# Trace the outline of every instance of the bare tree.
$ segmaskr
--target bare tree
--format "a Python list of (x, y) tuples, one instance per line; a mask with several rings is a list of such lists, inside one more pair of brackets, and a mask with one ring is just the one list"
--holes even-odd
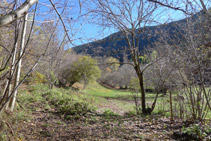
[[(211, 78), (210, 80), (211, 73), (210, 69), (211, 64), (209, 56), (210, 50), (211, 41), (210, 37), (211, 33), (211, 14), (208, 8), (211, 6), (209, 1), (198, 0), (200, 1), (185, 1), (181, 7), (176, 6), (176, 3), (182, 2), (179, 0), (169, 0), (165, 1), (155, 0), (148, 0), (154, 3), (176, 10), (181, 11), (185, 14), (186, 19), (185, 20), (186, 24), (183, 25), (183, 33), (180, 33), (180, 35), (183, 39), (183, 44), (176, 44), (173, 46), (177, 47), (177, 53), (180, 57), (180, 60), (177, 62), (181, 65), (177, 69), (179, 70), (183, 87), (180, 86), (180, 93), (182, 93), (185, 98), (187, 103), (188, 103), (189, 111), (191, 114), (193, 119), (198, 119), (200, 120), (205, 118), (207, 113), (211, 108), (210, 103), (210, 86)], [(189, 113), (185, 114), (190, 115)]]
[[(10, 101), (11, 110), (13, 110), (14, 106), (15, 99), (17, 92), (17, 90), (19, 87), (23, 82), (35, 69), (38, 64), (48, 52), (49, 46), (51, 45), (51, 41), (53, 40), (54, 33), (56, 28), (54, 28), (52, 32), (45, 38), (46, 40), (45, 48), (44, 49), (42, 48), (43, 52), (37, 56), (36, 55), (36, 60), (32, 63), (31, 67), (27, 70), (23, 79), (18, 82), (18, 79), (20, 75), (20, 68), (22, 59), (24, 56), (28, 48), (33, 30), (34, 25), (37, 6), (39, 4), (36, 4), (34, 12), (33, 18), (29, 32), (27, 33), (28, 37), (25, 44), (24, 45), (25, 28), (22, 29), (23, 31), (22, 38), (17, 37), (19, 36), (18, 32), (22, 28), (16, 28), (15, 35), (14, 45), (12, 51), (9, 50), (8, 47), (2, 46), (8, 53), (9, 51), (9, 56), (5, 63), (4, 62), (0, 69), (0, 73), (1, 72), (6, 69), (9, 63), (11, 62), (10, 67), (11, 65), (9, 73), (1, 74), (1, 79), (8, 77), (8, 84), (7, 82), (3, 93), (3, 97), (0, 98), (0, 111), (2, 111), (8, 103)], [(18, 19), (20, 19), (26, 15), (34, 4), (38, 2), (38, 0), (26, 0), (24, 3), (19, 6), (19, 3), (15, 3), (13, 4), (13, 8), (11, 8), (3, 12), (3, 16), (0, 17), (0, 27), (2, 28), (9, 25), (9, 24), (14, 25), (13, 23), (17, 22)], [(51, 4), (50, 8), (53, 8), (55, 13), (56, 13), (59, 18), (59, 22), (57, 19), (57, 23), (61, 22), (61, 24), (64, 30), (63, 40), (62, 41), (58, 41), (57, 46), (59, 48), (62, 46), (67, 37), (69, 43), (73, 43), (68, 33), (68, 30), (63, 19), (62, 14), (63, 12), (60, 13), (57, 7), (57, 6), (53, 1), (49, 1), (50, 5)], [(62, 12), (66, 8), (67, 4), (65, 1), (63, 6), (62, 4)], [(15, 74), (15, 70), (17, 71), (16, 80), (14, 78)], [(16, 56), (17, 52), (18, 51), (20, 52), (18, 58), (17, 55)], [(19, 51), (18, 48), (18, 47), (20, 43), (21, 47)], [(13, 87), (11, 87), (14, 81), (16, 82)], [(73, 32), (75, 33), (74, 35), (78, 32)], [(19, 38), (20, 40), (22, 42), (19, 42)], [(9, 11), (8, 13), (6, 12)], [(36, 54), (31, 54), (34, 55)]]
[(152, 111), (152, 109), (146, 107), (146, 101), (145, 94), (144, 81), (143, 76), (144, 72), (147, 68), (152, 62), (146, 65), (141, 65), (142, 63), (140, 57), (140, 56), (144, 56), (143, 52), (140, 51), (142, 47), (140, 42), (139, 44), (140, 34), (144, 31), (144, 27), (149, 25), (155, 21), (155, 10), (158, 8), (156, 4), (143, 0), (138, 1), (136, 0), (125, 0), (121, 1), (105, 0), (96, 0), (92, 2), (94, 3), (93, 15), (97, 20), (98, 24), (100, 24), (104, 26), (114, 28), (118, 30), (119, 30), (122, 35), (121, 39), (122, 38), (126, 38), (125, 39), (127, 42), (128, 48), (129, 48), (132, 60), (132, 64), (135, 71), (139, 80), (139, 83), (141, 95), (142, 113), (145, 114), (150, 114)]
[[(21, 67), (22, 63), (22, 59), (21, 57), (23, 54), (24, 49), (25, 45), (25, 40), (26, 34), (27, 24), (28, 14), (26, 14), (23, 22), (23, 26), (21, 38), (21, 45), (19, 53), (18, 58), (20, 58), (20, 59), (17, 66), (15, 77), (14, 87), (18, 87), (17, 86), (20, 80)], [(11, 100), (10, 101), (9, 105), (10, 111), (13, 111), (16, 100), (17, 93), (17, 89), (15, 92), (14, 90), (14, 94)]]

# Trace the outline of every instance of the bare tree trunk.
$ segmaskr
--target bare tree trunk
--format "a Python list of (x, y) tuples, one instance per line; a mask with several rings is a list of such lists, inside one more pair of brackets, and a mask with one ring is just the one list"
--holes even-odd
[[(28, 14), (26, 14), (25, 17), (23, 24), (22, 34), (21, 39), (21, 47), (19, 53), (18, 59), (20, 59), (18, 64), (15, 78), (14, 88), (17, 87), (17, 86), (19, 83), (21, 70), (22, 58), (24, 48), (25, 44), (25, 40), (26, 32), (27, 24)], [(12, 98), (9, 103), (10, 112), (11, 111), (13, 111), (16, 99), (17, 91), (17, 89), (16, 89)]]
[(191, 110), (192, 108), (192, 115), (195, 121), (196, 117), (195, 110), (195, 107), (194, 102), (195, 104), (194, 98), (194, 94), (193, 96), (191, 85), (190, 88), (190, 93), (189, 93), (191, 105), (192, 106)]
[(26, 0), (20, 7), (13, 11), (12, 11), (9, 13), (5, 15), (0, 17), (0, 27), (3, 26), (7, 25), (11, 23), (24, 16), (34, 4), (38, 2), (38, 0)]
[(152, 105), (151, 110), (153, 111), (156, 105), (159, 93), (160, 92), (156, 92), (156, 96)]
[(196, 94), (197, 98), (197, 107), (198, 115), (198, 119), (201, 120), (201, 110), (202, 112), (201, 107), (201, 95), (202, 91), (200, 90), (201, 91)]
[(170, 105), (171, 117), (171, 121), (173, 121), (173, 110), (172, 97), (172, 92), (170, 90)]
[[(19, 27), (17, 23), (16, 22), (16, 27), (15, 32), (16, 36), (15, 34), (15, 42), (13, 54), (12, 58), (12, 62), (10, 70), (9, 78), (8, 87), (7, 85), (7, 90), (5, 91), (5, 95), (6, 97), (4, 98), (8, 98), (10, 96), (12, 87), (12, 80), (15, 70), (15, 66), (16, 56), (18, 45), (18, 40), (17, 42), (18, 38), (18, 29)], [(5, 108), (6, 110), (8, 107), (8, 103)]]
[[(140, 66), (138, 65), (136, 65), (135, 68), (137, 76), (138, 76), (140, 89), (141, 95), (141, 101), (142, 113), (145, 114), (151, 114), (151, 112), (147, 111), (146, 108), (145, 91), (144, 86), (143, 73), (140, 69)], [(133, 57), (135, 58), (134, 55)], [(135, 60), (134, 62), (136, 63)]]
[(141, 100), (142, 104), (141, 102), (142, 106), (142, 113), (145, 114), (149, 114), (152, 112), (149, 113), (146, 109), (146, 104), (145, 95), (144, 82), (143, 77), (143, 73), (140, 73), (139, 76), (139, 80), (141, 95)]

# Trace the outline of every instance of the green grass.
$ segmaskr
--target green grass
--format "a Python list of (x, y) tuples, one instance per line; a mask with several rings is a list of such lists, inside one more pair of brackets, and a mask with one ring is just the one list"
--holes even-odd
[[(90, 84), (89, 84), (85, 90), (82, 90), (83, 93), (88, 94), (93, 96), (97, 96), (107, 98), (118, 98), (122, 99), (121, 98), (125, 100), (133, 100), (133, 97), (135, 93), (133, 91), (129, 90), (118, 90), (110, 89), (106, 88), (95, 82)], [(153, 93), (146, 93), (146, 98), (149, 99), (154, 98), (155, 96), (155, 94)], [(140, 97), (140, 94), (137, 95)]]
[(91, 94), (90, 95), (103, 97), (110, 98), (126, 97), (131, 97), (132, 95), (133, 94), (129, 91), (116, 90), (108, 89), (102, 86), (95, 82), (96, 83), (93, 83), (89, 84), (85, 90), (83, 90), (81, 91), (87, 94)]
[(133, 110), (135, 105), (134, 104), (132, 96), (133, 96), (132, 92), (128, 91), (119, 90), (115, 90), (106, 88), (95, 82), (88, 85), (85, 90), (82, 90), (81, 93), (83, 93), (86, 97), (89, 102), (96, 107), (96, 109), (101, 111), (102, 112), (106, 109), (111, 109), (113, 113), (122, 114), (125, 112), (127, 112)]
[[(86, 89), (81, 91), (83, 94), (87, 96), (87, 100), (91, 103), (98, 109), (107, 109), (111, 108), (117, 111), (127, 112), (134, 111), (135, 109), (135, 105), (133, 95), (136, 94), (131, 91), (123, 90), (115, 90), (106, 88), (95, 82), (88, 85)], [(157, 103), (155, 108), (153, 112), (153, 114), (159, 114), (169, 118), (170, 115), (170, 111), (169, 94), (162, 96), (162, 94), (160, 94), (157, 100)], [(146, 93), (146, 105), (147, 107), (151, 107), (155, 97), (155, 93)], [(178, 111), (179, 107), (178, 101), (175, 101), (176, 94), (175, 91), (172, 95), (173, 101), (173, 106), (174, 116), (179, 116), (179, 115)], [(140, 93), (138, 94), (139, 98), (139, 102), (141, 101), (140, 98)], [(174, 110), (177, 109), (177, 113), (176, 110)]]
[[(70, 89), (53, 88), (53, 90), (49, 90), (47, 86), (42, 85), (30, 86), (28, 91), (24, 90), (19, 98), (20, 103), (25, 107), (24, 105), (29, 106), (33, 109), (35, 103), (37, 103), (44, 106), (46, 110), (51, 110), (52, 104), (59, 108), (64, 113), (68, 111), (68, 109), (73, 108), (72, 111), (75, 111), (74, 107), (78, 105), (71, 104), (76, 102), (80, 104), (79, 105), (80, 109), (83, 109), (86, 104), (84, 106), (84, 101), (87, 101), (90, 105), (94, 106), (96, 110), (103, 112), (106, 109), (111, 109), (113, 113), (121, 114), (135, 110), (134, 94), (132, 91), (108, 89), (95, 82), (88, 85), (85, 90), (82, 90), (78, 92), (75, 92)], [(170, 117), (170, 111), (169, 94), (165, 95), (166, 96), (159, 95), (156, 106), (152, 114), (157, 114), (162, 115), (166, 117)], [(180, 116), (179, 105), (179, 101), (175, 101), (177, 95), (175, 91), (172, 95), (173, 101), (173, 110), (174, 116), (178, 117)], [(155, 98), (155, 94), (151, 93), (146, 93), (146, 106), (150, 108)], [(141, 94), (138, 94), (139, 98), (139, 106), (141, 101), (140, 98)], [(211, 117), (211, 113), (208, 113), (207, 117)], [(188, 109), (186, 104), (182, 106), (184, 106)]]
[[(134, 98), (133, 99), (134, 93), (137, 97), (137, 94), (131, 91), (125, 90), (118, 90), (110, 89), (106, 88), (95, 82), (88, 85), (86, 89), (81, 91), (83, 94), (87, 96), (88, 101), (94, 105), (98, 109), (106, 108), (107, 109), (111, 108), (122, 113), (123, 112), (127, 112), (134, 111), (135, 107)], [(158, 113), (162, 111), (162, 110), (166, 110), (169, 106), (170, 105), (166, 102), (169, 98), (167, 96), (163, 97), (159, 96), (159, 97), (157, 101), (158, 105), (160, 105), (155, 108), (155, 113)], [(155, 94), (151, 93), (146, 93), (147, 105), (148, 106), (150, 107), (154, 100)], [(140, 102), (140, 92), (138, 95)]]

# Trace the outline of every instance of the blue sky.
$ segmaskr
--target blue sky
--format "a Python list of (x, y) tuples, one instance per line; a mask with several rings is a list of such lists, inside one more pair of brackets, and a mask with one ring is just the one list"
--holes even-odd
[[(74, 45), (68, 45), (68, 47), (72, 47), (100, 39), (101, 39), (113, 33), (118, 31), (118, 30), (110, 28), (103, 27), (92, 23), (89, 16), (83, 16), (79, 18), (80, 14), (83, 14), (87, 12), (86, 7), (91, 7), (91, 3), (90, 5), (82, 5), (80, 10), (79, 0), (53, 0), (60, 13), (62, 12), (63, 3), (67, 2), (67, 7), (64, 12), (62, 16), (69, 31), (69, 35), (71, 36), (74, 41)], [(40, 21), (58, 19), (57, 15), (54, 10), (50, 7), (50, 4), (48, 0), (39, 0), (38, 13), (36, 20)], [(166, 9), (161, 8), (154, 13), (155, 17), (159, 19), (158, 21), (159, 23), (163, 23), (167, 21), (169, 22), (179, 20), (185, 18), (184, 14), (181, 12), (173, 10), (168, 9), (168, 11), (166, 11)], [(59, 30), (62, 38), (63, 31), (63, 28), (61, 24), (60, 23)], [(184, 4), (185, 3), (178, 3), (177, 5), (183, 8)], [(210, 3), (207, 3), (211, 0), (206, 0), (206, 4), (210, 5)], [(50, 14), (46, 14), (49, 13), (49, 10), (51, 10)], [(77, 32), (77, 34), (73, 34)], [(169, 20), (166, 19), (171, 19)]]
[[(70, 37), (72, 37), (74, 44), (75, 45), (69, 45), (69, 47), (71, 47), (79, 45), (93, 41), (104, 38), (105, 37), (117, 31), (118, 30), (97, 26), (99, 25), (94, 24), (90, 24), (89, 21), (86, 16), (85, 16), (78, 18), (80, 15), (80, 7), (78, 1), (79, 0), (71, 0), (71, 2), (67, 1), (67, 7), (63, 13), (62, 17), (69, 32)], [(46, 20), (49, 21), (53, 20), (58, 19), (58, 17), (55, 11), (50, 8), (50, 4), (48, 0), (39, 0), (38, 8), (37, 11), (36, 20), (38, 25), (42, 22)], [(59, 28), (58, 26), (61, 36), (59, 37), (63, 37), (64, 31), (63, 27), (60, 23)], [(58, 1), (58, 3), (54, 0), (54, 3), (55, 1), (57, 7), (62, 7), (61, 3), (62, 3), (66, 2), (64, 0)], [(64, 8), (58, 8), (59, 12), (62, 13), (63, 9)], [(83, 6), (81, 10), (82, 11), (82, 15), (84, 11)], [(50, 13), (48, 12), (51, 11)], [(76, 33), (75, 35), (73, 34)]]

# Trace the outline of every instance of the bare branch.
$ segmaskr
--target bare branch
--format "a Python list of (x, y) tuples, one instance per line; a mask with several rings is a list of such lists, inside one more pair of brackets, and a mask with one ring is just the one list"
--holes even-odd
[(158, 4), (162, 6), (167, 7), (171, 9), (178, 10), (188, 15), (192, 15), (192, 13), (189, 13), (183, 9), (182, 9), (179, 7), (174, 7), (170, 5), (166, 4), (163, 3), (156, 0), (148, 0), (148, 1)]
[(64, 29), (69, 41), (72, 45), (74, 45), (71, 39), (70, 38), (69, 33), (68, 35), (68, 30), (66, 28), (65, 24), (61, 15), (58, 11), (56, 7), (55, 8), (55, 4), (51, 1), (53, 0), (49, 0), (52, 5), (54, 9), (58, 15), (62, 23)]
[(168, 54), (164, 54), (164, 55), (157, 59), (151, 62), (145, 66), (142, 70), (143, 73), (148, 67), (149, 67), (153, 64), (157, 62), (166, 56)]
[(0, 46), (6, 50), (9, 54), (11, 53), (4, 45), (0, 44)]

